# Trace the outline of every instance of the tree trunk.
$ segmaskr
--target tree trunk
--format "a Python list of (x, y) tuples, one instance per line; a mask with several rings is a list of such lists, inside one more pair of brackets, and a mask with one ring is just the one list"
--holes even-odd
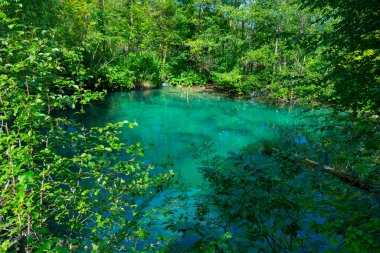
[[(298, 162), (306, 167), (310, 168), (311, 169), (315, 169), (319, 166), (322, 166), (322, 171), (350, 185), (355, 187), (366, 191), (371, 191), (369, 190), (373, 189), (374, 185), (378, 185), (378, 182), (364, 182), (350, 174), (344, 171), (325, 165), (323, 165), (315, 161), (306, 158), (300, 157), (296, 155)], [(271, 149), (264, 152), (267, 154), (272, 155), (272, 154), (280, 152), (278, 149), (272, 148)]]

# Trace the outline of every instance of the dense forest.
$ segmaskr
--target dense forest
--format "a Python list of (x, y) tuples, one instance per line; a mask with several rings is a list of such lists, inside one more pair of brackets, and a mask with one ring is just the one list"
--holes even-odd
[[(378, 0), (255, 0), (251, 1), (205, 0), (49, 0), (0, 0), (0, 252), (326, 252), (379, 252), (380, 248), (380, 6)], [(141, 223), (142, 218), (153, 215), (146, 208), (155, 195), (171, 187), (176, 182), (174, 173), (144, 162), (142, 147), (138, 144), (124, 144), (118, 139), (121, 126), (136, 127), (136, 122), (126, 121), (87, 129), (65, 112), (85, 113), (86, 106), (113, 91), (156, 88), (164, 84), (175, 86), (208, 86), (233, 96), (255, 97), (278, 103), (298, 103), (311, 109), (330, 108), (319, 118), (324, 122), (318, 130), (319, 136), (314, 147), (318, 152), (311, 156), (310, 146), (298, 151), (288, 145), (286, 137), (280, 143), (263, 143), (262, 152), (273, 157), (277, 170), (269, 171), (254, 163), (246, 152), (237, 150), (235, 155), (222, 162), (203, 146), (195, 147), (196, 157), (202, 165), (201, 171), (210, 188), (198, 201), (196, 213), (180, 220), (173, 219), (166, 229), (183, 234), (190, 230), (200, 235), (199, 239), (185, 251), (178, 249), (174, 240), (164, 235), (151, 239), (147, 226)], [(311, 129), (299, 127), (304, 135), (311, 134)], [(217, 209), (218, 217), (211, 215)]]

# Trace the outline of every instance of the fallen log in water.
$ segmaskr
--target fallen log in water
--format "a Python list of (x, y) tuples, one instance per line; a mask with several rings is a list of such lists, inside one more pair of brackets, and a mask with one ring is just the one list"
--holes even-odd
[[(297, 160), (306, 167), (314, 169), (320, 166), (322, 167), (322, 171), (341, 180), (342, 181), (362, 190), (369, 191), (372, 189), (375, 182), (362, 181), (358, 178), (346, 172), (326, 165), (322, 165), (319, 163), (315, 161), (305, 158), (296, 155)], [(277, 149), (273, 148), (269, 149), (268, 151), (268, 149), (264, 150), (265, 153), (269, 155), (270, 155), (281, 152)]]

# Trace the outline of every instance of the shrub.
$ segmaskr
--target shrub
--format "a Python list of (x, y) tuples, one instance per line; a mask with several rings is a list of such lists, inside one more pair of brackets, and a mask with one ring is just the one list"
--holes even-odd
[(152, 53), (144, 52), (139, 53), (132, 53), (128, 55), (125, 59), (120, 60), (114, 64), (110, 65), (105, 68), (103, 73), (107, 80), (111, 89), (131, 89), (142, 86), (140, 85), (149, 83), (149, 87), (156, 86), (161, 83), (160, 74), (160, 63), (158, 58)]
[(248, 93), (252, 88), (252, 84), (248, 83), (243, 80), (244, 77), (236, 67), (235, 69), (231, 70), (233, 71), (222, 73), (214, 72), (212, 73), (215, 84), (231, 91), (234, 93), (242, 95)]
[(160, 72), (161, 68), (161, 64), (159, 59), (154, 53), (150, 52), (141, 52), (139, 53), (134, 53), (129, 55), (125, 62), (127, 69), (133, 72), (136, 82), (141, 82), (148, 81), (156, 85), (161, 84)]
[(206, 84), (206, 78), (200, 75), (200, 74), (193, 71), (186, 71), (188, 72), (183, 72), (178, 76), (170, 78), (169, 83), (169, 84), (174, 85), (183, 85), (187, 86), (196, 85), (202, 85)]
[(104, 73), (109, 82), (110, 88), (115, 89), (130, 89), (134, 88), (134, 83), (136, 79), (133, 72), (126, 68), (126, 67), (125, 63), (118, 63), (118, 64), (106, 67)]

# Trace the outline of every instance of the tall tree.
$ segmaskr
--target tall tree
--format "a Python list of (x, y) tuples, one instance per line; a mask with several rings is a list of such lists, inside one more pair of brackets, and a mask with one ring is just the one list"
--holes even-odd
[(365, 111), (374, 113), (379, 115), (380, 111), (380, 78), (379, 80), (380, 64), (379, 46), (380, 38), (380, 6), (377, 0), (354, 0), (349, 2), (341, 0), (333, 0), (331, 1), (320, 0), (316, 1), (306, 1), (307, 6), (321, 10), (323, 14), (320, 19), (320, 23), (333, 23), (333, 29), (332, 33), (322, 31), (321, 40), (322, 45), (326, 46), (324, 52), (326, 59), (331, 62), (331, 68), (325, 80), (334, 88), (334, 94), (331, 99), (341, 106), (358, 111)]

